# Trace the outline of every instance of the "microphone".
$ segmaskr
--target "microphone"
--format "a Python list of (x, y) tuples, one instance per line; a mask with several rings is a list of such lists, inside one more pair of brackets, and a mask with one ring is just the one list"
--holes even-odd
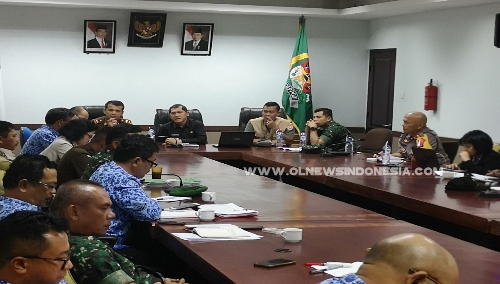
[(169, 175), (176, 176), (180, 181), (180, 186), (183, 186), (183, 183), (181, 177), (179, 175), (167, 173), (168, 174), (161, 174), (164, 175)]

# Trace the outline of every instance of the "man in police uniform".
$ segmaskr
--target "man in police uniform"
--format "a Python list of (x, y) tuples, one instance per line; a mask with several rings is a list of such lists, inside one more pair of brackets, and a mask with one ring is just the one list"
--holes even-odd
[(124, 105), (121, 101), (114, 100), (106, 102), (103, 112), (106, 115), (92, 120), (92, 122), (100, 126), (112, 127), (118, 124), (133, 124), (130, 120), (122, 118), (124, 111)]
[(334, 121), (332, 117), (332, 110), (328, 108), (319, 108), (314, 111), (313, 118), (306, 123), (306, 132), (308, 144), (313, 145), (321, 145), (329, 148), (334, 151), (339, 151), (344, 149), (344, 144), (346, 135), (350, 134), (349, 130), (345, 127)]
[(283, 136), (285, 144), (289, 145), (293, 143), (294, 139), (294, 130), (293, 126), (289, 120), (278, 117), (280, 110), (280, 105), (275, 102), (267, 102), (263, 107), (262, 113), (262, 117), (257, 118), (249, 120), (248, 124), (246, 125), (245, 132), (255, 132), (254, 144), (256, 144), (260, 141), (265, 140), (270, 140), (274, 144), (276, 141), (276, 131), (280, 128), (283, 132)]

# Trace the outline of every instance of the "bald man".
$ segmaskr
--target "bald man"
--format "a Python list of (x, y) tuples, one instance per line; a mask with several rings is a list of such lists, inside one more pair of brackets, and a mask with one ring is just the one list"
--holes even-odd
[(413, 156), (412, 147), (420, 147), (428, 149), (433, 149), (436, 153), (440, 165), (450, 164), (450, 160), (445, 152), (437, 134), (426, 126), (427, 120), (426, 115), (420, 112), (408, 112), (403, 119), (403, 133), (398, 141), (399, 147), (398, 152), (392, 155), (399, 157), (402, 157), (408, 160), (411, 160)]
[[(107, 192), (96, 182), (85, 180), (71, 180), (61, 185), (58, 190), (51, 205), (51, 212), (67, 221), (70, 233), (69, 242), (72, 248), (71, 261), (74, 267), (70, 270), (73, 278), (80, 284), (111, 283), (128, 283), (161, 284), (160, 280), (148, 274), (137, 269), (135, 265), (125, 257), (117, 253), (109, 246), (96, 237), (104, 236), (115, 215), (111, 209), (111, 200)], [(165, 283), (185, 283), (184, 279), (170, 279), (164, 278)]]
[(416, 234), (401, 234), (384, 239), (374, 245), (366, 256), (361, 266), (356, 274), (348, 274), (343, 277), (327, 279), (319, 284), (343, 284), (347, 283), (358, 284), (410, 284), (421, 283), (454, 284), (458, 283), (459, 274), (456, 262), (452, 255), (445, 249), (432, 240), (422, 235)]

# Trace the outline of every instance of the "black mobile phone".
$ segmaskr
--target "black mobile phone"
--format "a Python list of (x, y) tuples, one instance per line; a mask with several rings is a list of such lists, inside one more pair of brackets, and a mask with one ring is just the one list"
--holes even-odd
[(292, 260), (282, 259), (271, 259), (273, 260), (262, 261), (254, 263), (254, 266), (258, 266), (262, 267), (271, 268), (280, 266), (296, 264), (296, 261)]

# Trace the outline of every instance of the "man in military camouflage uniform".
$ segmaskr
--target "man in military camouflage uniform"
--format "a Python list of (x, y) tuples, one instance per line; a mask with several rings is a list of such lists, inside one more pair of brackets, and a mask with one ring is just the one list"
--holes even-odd
[(313, 119), (308, 121), (306, 124), (306, 130), (307, 140), (309, 145), (319, 145), (319, 147), (323, 147), (335, 151), (343, 151), (346, 135), (350, 135), (350, 131), (345, 127), (334, 121), (332, 115), (332, 110), (328, 108), (319, 108), (314, 111)]
[(88, 180), (95, 171), (98, 168), (102, 165), (113, 160), (113, 152), (119, 144), (121, 140), (128, 134), (135, 133), (141, 133), (141, 128), (138, 126), (130, 125), (124, 124), (126, 125), (119, 125), (110, 129), (106, 137), (106, 148), (98, 152), (91, 157), (89, 161), (81, 178)]
[(112, 127), (116, 125), (123, 124), (133, 124), (130, 120), (122, 118), (124, 111), (124, 105), (121, 101), (114, 100), (106, 102), (103, 112), (106, 115), (92, 120), (92, 122), (100, 126), (105, 126)]
[[(74, 267), (69, 271), (78, 284), (89, 284), (142, 283), (146, 284), (159, 283), (159, 280), (144, 272), (138, 271), (132, 262), (123, 256), (117, 253), (110, 247), (96, 237), (104, 235), (111, 223), (111, 219), (115, 218), (115, 214), (111, 210), (111, 200), (106, 191), (97, 183), (90, 181), (72, 180), (60, 186), (51, 206), (51, 212), (67, 220), (69, 227), (70, 234), (69, 242), (72, 248), (71, 259)], [(185, 283), (183, 282), (176, 282), (165, 279), (169, 283)]]

